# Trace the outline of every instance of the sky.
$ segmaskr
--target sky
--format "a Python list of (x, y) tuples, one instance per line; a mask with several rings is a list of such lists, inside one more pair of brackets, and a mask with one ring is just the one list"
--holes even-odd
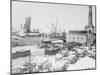
[[(26, 17), (31, 17), (31, 29), (35, 28), (39, 28), (40, 32), (47, 33), (51, 32), (50, 28), (52, 23), (58, 24), (57, 25), (57, 31), (61, 31), (65, 30), (67, 32), (70, 30), (83, 30), (85, 25), (88, 25), (88, 19), (89, 7), (87, 6), (71, 5), (54, 4), (40, 3), (27, 2), (23, 2), (13, 1), (12, 4), (12, 28), (16, 30), (19, 30), (20, 32), (21, 28), (21, 23), (23, 27), (24, 26)], [(93, 17), (93, 24), (95, 27), (95, 8), (94, 6), (92, 7), (93, 11), (92, 9), (93, 15), (92, 13)]]

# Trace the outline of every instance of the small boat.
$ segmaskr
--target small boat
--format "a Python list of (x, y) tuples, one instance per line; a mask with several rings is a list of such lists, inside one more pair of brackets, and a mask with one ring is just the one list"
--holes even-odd
[(31, 55), (31, 51), (30, 50), (26, 50), (24, 51), (17, 51), (14, 53), (12, 53), (12, 59), (16, 59), (22, 57), (30, 56)]

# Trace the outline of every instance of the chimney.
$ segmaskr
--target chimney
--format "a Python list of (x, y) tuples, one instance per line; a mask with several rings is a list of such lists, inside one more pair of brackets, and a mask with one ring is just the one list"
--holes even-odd
[(92, 6), (89, 6), (89, 10), (88, 21), (88, 25), (93, 26), (92, 19)]

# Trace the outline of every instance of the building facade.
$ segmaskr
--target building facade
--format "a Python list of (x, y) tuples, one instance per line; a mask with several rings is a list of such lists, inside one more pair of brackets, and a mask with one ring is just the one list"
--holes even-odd
[(69, 31), (69, 32), (66, 37), (66, 41), (69, 42), (77, 42), (82, 44), (86, 44), (87, 40), (87, 36), (86, 33), (88, 32), (84, 31)]
[(89, 6), (89, 10), (88, 19), (88, 25), (85, 26), (83, 31), (79, 30), (81, 31), (74, 30), (73, 32), (73, 30), (69, 31), (69, 32), (66, 36), (66, 41), (69, 42), (76, 42), (87, 45), (89, 46), (94, 44), (94, 41), (96, 44), (96, 37), (95, 26), (93, 26), (92, 19), (92, 6)]

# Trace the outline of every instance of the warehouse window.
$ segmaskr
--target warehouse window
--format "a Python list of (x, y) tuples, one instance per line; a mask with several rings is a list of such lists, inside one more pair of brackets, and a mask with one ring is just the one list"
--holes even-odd
[(80, 38), (83, 39), (85, 38)]
[(79, 37), (76, 38), (79, 39)]

